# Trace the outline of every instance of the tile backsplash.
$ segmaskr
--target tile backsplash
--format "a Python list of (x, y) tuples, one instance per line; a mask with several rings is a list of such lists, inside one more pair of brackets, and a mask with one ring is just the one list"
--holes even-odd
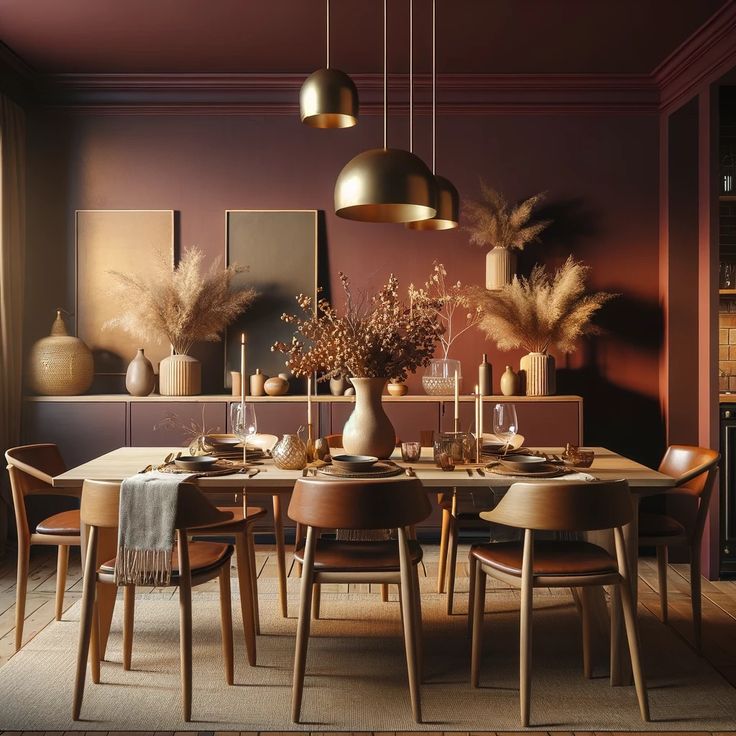
[(734, 299), (721, 299), (719, 303), (719, 391), (736, 391), (736, 298)]

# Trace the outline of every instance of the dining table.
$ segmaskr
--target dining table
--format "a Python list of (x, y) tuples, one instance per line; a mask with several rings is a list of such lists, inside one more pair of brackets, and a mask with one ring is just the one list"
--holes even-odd
[[(196, 476), (196, 483), (203, 493), (219, 494), (231, 492), (249, 504), (254, 497), (273, 497), (279, 564), (282, 613), (286, 612), (285, 551), (283, 536), (283, 497), (288, 498), (297, 480), (306, 473), (324, 478), (330, 477), (316, 468), (304, 470), (287, 470), (276, 467), (271, 458), (255, 460), (248, 468), (238, 468), (231, 473)], [(632, 580), (637, 581), (638, 561), (638, 508), (641, 498), (661, 493), (674, 486), (675, 479), (606, 448), (588, 447), (594, 451), (593, 464), (573, 477), (600, 480), (624, 479), (628, 481), (634, 511), (631, 523), (623, 528)], [(429, 494), (449, 490), (461, 496), (480, 488), (490, 489), (497, 500), (513, 483), (530, 479), (495, 473), (492, 460), (484, 457), (483, 463), (456, 464), (453, 470), (447, 471), (435, 466), (432, 448), (424, 447), (417, 462), (403, 463), (399, 447), (388, 461), (397, 467), (397, 471), (418, 478)], [(178, 447), (121, 447), (68, 470), (52, 478), (54, 487), (81, 494), (84, 480), (101, 480), (119, 482), (148, 468), (160, 466), (165, 458), (182, 450)], [(614, 600), (610, 606), (611, 626), (611, 684), (626, 684), (630, 679), (620, 605)], [(104, 658), (116, 597), (114, 586), (98, 586), (98, 607), (101, 656)], [(115, 557), (117, 540), (111, 534), (108, 539), (99, 539), (99, 563)], [(558, 456), (563, 451), (558, 447), (530, 448), (531, 451)], [(612, 549), (612, 539), (597, 534), (594, 541)], [(607, 608), (601, 593), (597, 610), (600, 617)], [(636, 584), (632, 591), (636, 605)]]

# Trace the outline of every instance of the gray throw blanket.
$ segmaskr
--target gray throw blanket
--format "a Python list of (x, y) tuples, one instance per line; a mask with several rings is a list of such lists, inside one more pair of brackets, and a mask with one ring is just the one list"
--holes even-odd
[(174, 544), (179, 485), (192, 476), (155, 472), (135, 474), (123, 480), (120, 493), (118, 547), (115, 568), (115, 582), (119, 585), (142, 585), (165, 586), (169, 584), (171, 576), (171, 557)]

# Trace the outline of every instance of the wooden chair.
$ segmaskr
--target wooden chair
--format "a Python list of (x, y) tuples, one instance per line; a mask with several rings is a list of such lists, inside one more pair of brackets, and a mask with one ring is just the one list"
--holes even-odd
[[(172, 573), (170, 585), (179, 587), (180, 614), (180, 651), (183, 719), (191, 721), (192, 688), (192, 609), (191, 588), (214, 578), (219, 578), (222, 642), (227, 684), (234, 682), (233, 643), (230, 585), (230, 561), (233, 551), (233, 546), (208, 542), (189, 542), (188, 534), (191, 529), (232, 521), (232, 516), (216, 509), (194, 485), (183, 483), (180, 487), (176, 522), (176, 545), (172, 554)], [(73, 704), (73, 720), (79, 720), (84, 690), (88, 657), (92, 657), (93, 681), (99, 682), (99, 645), (97, 640), (96, 593), (98, 583), (115, 585), (115, 559), (101, 562), (98, 558), (98, 543), (101, 532), (114, 533), (118, 526), (120, 486), (117, 482), (86, 481), (83, 487), (80, 517), (88, 532), (85, 554), (81, 620)], [(129, 621), (127, 611), (124, 620), (124, 639), (131, 636), (132, 617)]]
[(76, 496), (67, 490), (52, 488), (52, 477), (67, 470), (56, 444), (35, 444), (8, 449), (5, 454), (11, 487), (16, 523), (18, 546), (15, 623), (15, 651), (19, 650), (22, 644), (30, 553), (31, 544), (58, 546), (55, 611), (55, 620), (61, 620), (63, 609), (70, 546), (80, 546), (80, 523), (78, 510), (65, 511), (51, 516), (37, 524), (35, 532), (31, 532), (28, 523), (25, 498), (36, 495)]
[(695, 648), (700, 651), (702, 642), (701, 577), (701, 547), (706, 519), (715, 484), (720, 456), (716, 451), (695, 446), (673, 445), (667, 449), (658, 470), (677, 479), (675, 487), (650, 498), (678, 497), (692, 500), (694, 518), (690, 531), (673, 517), (662, 513), (653, 513), (642, 510), (639, 516), (639, 546), (655, 547), (657, 554), (659, 591), (662, 622), (668, 620), (667, 583), (668, 547), (677, 545), (688, 546), (690, 554), (690, 577)]
[[(289, 517), (307, 528), (306, 540), (296, 553), (296, 558), (303, 564), (293, 681), (291, 718), (295, 723), (299, 723), (310, 625), (313, 585), (325, 582), (362, 583), (400, 583), (403, 627), (413, 716), (416, 722), (421, 722), (420, 683), (421, 659), (421, 608), (417, 567), (422, 557), (421, 547), (416, 541), (408, 539), (407, 528), (429, 516), (431, 507), (421, 483), (416, 479), (362, 481), (319, 480), (306, 478), (296, 482), (288, 511)], [(318, 539), (319, 528), (338, 528), (362, 530), (388, 529), (397, 530), (398, 540), (359, 542)]]
[[(521, 588), (520, 675), (520, 709), (522, 727), (529, 727), (531, 677), (533, 588), (538, 587), (562, 587), (583, 588), (588, 586), (617, 585), (620, 591), (634, 679), (641, 715), (644, 721), (650, 721), (646, 686), (640, 660), (637, 619), (632, 600), (632, 587), (636, 581), (631, 579), (622, 527), (632, 520), (633, 508), (627, 481), (607, 482), (527, 482), (514, 484), (492, 511), (482, 512), (481, 517), (487, 521), (525, 530), (523, 542), (500, 542), (473, 546), (470, 551), (472, 633), (471, 685), (478, 688), (486, 580), (487, 575)], [(557, 531), (578, 532), (613, 529), (616, 558), (600, 547), (585, 541), (534, 541), (535, 531)]]

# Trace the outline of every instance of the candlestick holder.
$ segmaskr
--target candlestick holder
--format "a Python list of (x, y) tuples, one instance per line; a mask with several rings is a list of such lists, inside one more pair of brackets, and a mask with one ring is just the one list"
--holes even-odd
[(308, 422), (307, 429), (307, 439), (306, 443), (307, 461), (311, 463), (316, 459), (315, 445), (314, 441), (313, 430), (313, 424)]
[(459, 417), (455, 417), (454, 420), (454, 432), (460, 432), (460, 421)]

